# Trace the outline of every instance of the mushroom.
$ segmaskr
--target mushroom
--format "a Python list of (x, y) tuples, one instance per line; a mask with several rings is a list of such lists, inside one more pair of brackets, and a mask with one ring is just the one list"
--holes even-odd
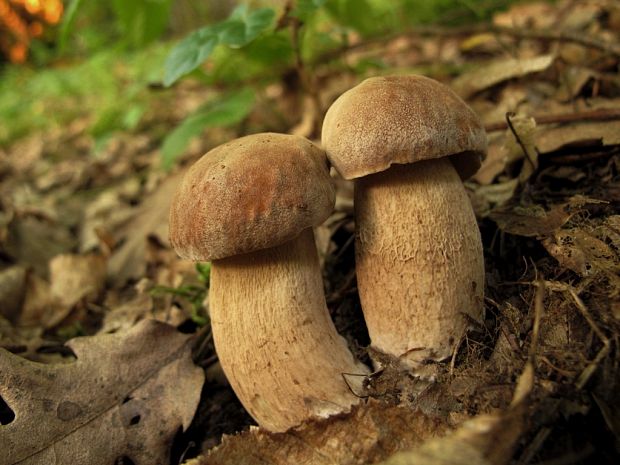
[(361, 392), (361, 377), (355, 376), (346, 379), (345, 373), (366, 374), (369, 370), (354, 358), (345, 341), (338, 333), (328, 313), (312, 227), (322, 223), (332, 212), (335, 196), (324, 152), (305, 138), (283, 134), (263, 133), (244, 137), (214, 148), (194, 164), (185, 175), (173, 199), (170, 214), (170, 242), (181, 257), (199, 261), (212, 260), (209, 302), (212, 331), (217, 354), (225, 374), (242, 404), (261, 426), (273, 432), (285, 431), (311, 417), (325, 417), (345, 411), (360, 400), (353, 392)]
[(361, 304), (373, 348), (398, 358), (408, 368), (419, 368), (430, 360), (438, 361), (450, 356), (472, 319), (481, 321), (483, 308), (484, 266), (480, 234), (472, 207), (461, 180), (475, 173), (486, 150), (486, 135), (479, 118), (461, 99), (446, 86), (423, 76), (393, 76), (370, 78), (341, 95), (327, 111), (322, 130), (322, 143), (333, 166), (346, 179), (355, 179), (356, 271)]

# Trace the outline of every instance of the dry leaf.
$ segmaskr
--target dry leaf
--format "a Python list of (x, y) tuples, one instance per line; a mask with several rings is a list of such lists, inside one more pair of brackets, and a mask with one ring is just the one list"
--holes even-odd
[(54, 257), (49, 263), (50, 273), (50, 293), (51, 305), (45, 316), (44, 326), (51, 328), (62, 322), (69, 314), (76, 304), (83, 300), (95, 300), (104, 289), (106, 273), (106, 258), (98, 254), (76, 255), (67, 254)]
[(52, 301), (49, 283), (34, 273), (29, 273), (27, 277), (25, 295), (21, 311), (18, 320), (18, 324), (26, 326), (41, 325), (44, 316), (51, 307)]
[(501, 230), (508, 233), (526, 237), (543, 237), (554, 233), (560, 229), (573, 215), (581, 210), (584, 205), (606, 203), (600, 200), (592, 199), (581, 196), (573, 196), (568, 202), (554, 206), (547, 210), (538, 205), (534, 205), (526, 207), (519, 206), (508, 209), (499, 209), (492, 212), (490, 216), (497, 224)]
[(75, 255), (67, 254), (54, 257), (49, 263), (50, 273), (51, 294), (53, 299), (63, 306), (68, 307), (72, 307), (81, 300), (85, 298), (94, 298), (103, 290), (105, 282), (106, 262), (105, 257), (97, 254)]
[(134, 298), (115, 307), (106, 312), (101, 330), (102, 333), (110, 333), (129, 328), (136, 324), (139, 321), (147, 317), (152, 316), (153, 310), (153, 300), (148, 291), (146, 292), (139, 292)]
[(584, 277), (593, 275), (599, 272), (606, 272), (613, 276), (620, 274), (620, 259), (609, 245), (583, 229), (577, 228), (559, 230), (551, 237), (544, 240), (543, 245), (547, 250), (562, 266), (575, 272)]
[[(505, 205), (513, 196), (519, 184), (519, 180), (516, 178), (510, 180), (488, 185), (473, 187), (470, 199), (476, 215), (479, 218), (487, 217), (491, 213), (492, 209)], [(471, 182), (466, 184), (471, 186)]]
[(462, 98), (468, 98), (476, 93), (489, 88), (504, 81), (529, 74), (543, 71), (549, 68), (555, 59), (554, 55), (542, 55), (537, 57), (525, 59), (507, 59), (495, 61), (488, 64), (479, 66), (473, 71), (463, 74), (452, 81), (452, 87)]
[(322, 421), (312, 421), (283, 433), (270, 433), (258, 428), (230, 437), (224, 437), (222, 444), (209, 452), (206, 456), (187, 462), (187, 465), (267, 465), (331, 465), (335, 464), (346, 465), (372, 463), (386, 458), (395, 452), (420, 443), (424, 440), (441, 434), (447, 429), (446, 425), (419, 412), (399, 406), (391, 406), (372, 400), (355, 408), (352, 413), (335, 416)]
[(388, 460), (384, 461), (380, 465), (503, 465), (510, 460), (514, 447), (524, 428), (524, 417), (528, 397), (533, 387), (534, 381), (534, 373), (532, 367), (529, 363), (519, 378), (510, 408), (505, 412), (481, 415), (465, 422), (455, 431), (444, 437), (429, 440), (415, 450), (396, 454)]
[(507, 11), (496, 13), (493, 18), (493, 24), (506, 27), (523, 27), (530, 28), (534, 27), (543, 28), (551, 26), (555, 18), (553, 6), (546, 2), (526, 2), (528, 3), (512, 5)]
[(108, 274), (111, 280), (116, 284), (120, 284), (132, 278), (139, 278), (145, 274), (147, 237), (154, 234), (163, 244), (168, 242), (168, 218), (171, 199), (184, 173), (183, 170), (165, 180), (137, 209), (137, 214), (125, 227), (121, 232), (127, 238), (125, 243), (113, 253), (109, 261)]
[(562, 227), (570, 218), (573, 215), (565, 209), (565, 204), (558, 205), (546, 212), (540, 205), (535, 205), (528, 207), (517, 207), (506, 210), (496, 210), (490, 214), (490, 218), (495, 221), (499, 229), (508, 233), (526, 237), (538, 237), (550, 234)]
[(9, 225), (7, 241), (0, 246), (3, 250), (17, 262), (25, 266), (30, 266), (43, 276), (47, 274), (49, 260), (59, 254), (66, 253), (74, 247), (74, 240), (67, 229), (54, 221), (48, 221), (32, 216), (16, 216)]
[(563, 125), (555, 127), (546, 127), (541, 129), (536, 136), (536, 146), (541, 154), (555, 151), (568, 146), (597, 146), (620, 145), (620, 122), (616, 121), (609, 121), (607, 122), (583, 122)]
[(29, 361), (0, 349), (0, 395), (16, 415), (12, 422), (1, 427), (0, 446), (5, 464), (40, 464), (111, 465), (120, 457), (128, 457), (133, 463), (149, 465), (167, 464), (171, 442), (180, 427), (186, 429), (190, 423), (199, 400), (204, 374), (191, 360), (188, 338), (166, 324), (146, 320), (124, 333), (77, 338), (66, 343), (77, 355), (77, 360), (67, 364), (44, 365)]
[(21, 308), (25, 293), (27, 273), (25, 268), (17, 265), (8, 268), (0, 272), (0, 314), (11, 321), (15, 321)]

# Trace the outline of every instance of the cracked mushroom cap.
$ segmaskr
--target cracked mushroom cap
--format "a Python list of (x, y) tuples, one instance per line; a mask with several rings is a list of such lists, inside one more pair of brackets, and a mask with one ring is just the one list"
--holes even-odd
[(332, 164), (344, 179), (353, 179), (386, 170), (393, 164), (413, 163), (418, 161), (449, 156), (462, 179), (468, 178), (478, 170), (487, 145), (485, 130), (480, 119), (469, 106), (448, 87), (432, 79), (421, 76), (411, 75), (369, 78), (340, 96), (327, 111), (322, 128), (322, 143)]
[(194, 260), (212, 260), (250, 252), (279, 245), (293, 238), (305, 229), (322, 223), (334, 210), (335, 192), (329, 173), (325, 153), (310, 141), (298, 136), (269, 133), (261, 133), (240, 138), (214, 148), (197, 161), (184, 176), (174, 196), (170, 211), (170, 243), (181, 257)]

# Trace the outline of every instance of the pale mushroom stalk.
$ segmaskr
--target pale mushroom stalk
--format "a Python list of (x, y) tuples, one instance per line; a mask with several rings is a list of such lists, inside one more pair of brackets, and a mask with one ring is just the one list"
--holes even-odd
[(356, 253), (356, 274), (361, 303), (373, 348), (397, 358), (406, 366), (417, 369), (430, 360), (437, 361), (450, 356), (471, 322), (482, 320), (484, 273), (482, 244), (474, 213), (461, 180), (470, 176), (480, 167), (480, 158), (486, 151), (486, 136), (481, 121), (471, 109), (445, 85), (421, 76), (392, 76), (368, 79), (339, 97), (329, 109), (324, 120), (322, 139), (328, 158), (343, 177), (355, 181)]
[(210, 301), (212, 331), (220, 362), (229, 381), (244, 406), (260, 425), (271, 431), (283, 431), (311, 417), (326, 417), (346, 410), (360, 400), (352, 393), (362, 394), (361, 376), (346, 376), (345, 374), (365, 374), (367, 369), (355, 361), (344, 339), (337, 333), (326, 306), (320, 268), (312, 231), (308, 228), (296, 238), (279, 246), (212, 261)]
[(397, 356), (413, 367), (428, 359), (437, 360), (448, 357), (470, 323), (469, 318), (479, 319), (482, 302), (483, 253), (475, 216), (460, 178), (448, 159), (421, 161), (413, 165), (395, 165), (385, 171), (360, 178), (355, 184), (356, 239), (356, 270), (360, 297), (373, 347), (385, 353)]

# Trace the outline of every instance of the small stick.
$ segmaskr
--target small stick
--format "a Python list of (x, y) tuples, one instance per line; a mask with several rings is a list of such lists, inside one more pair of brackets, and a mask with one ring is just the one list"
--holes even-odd
[[(608, 109), (601, 109), (579, 112), (563, 114), (551, 114), (535, 116), (533, 117), (538, 125), (543, 124), (566, 123), (575, 122), (598, 121), (608, 121), (620, 119), (620, 108), (610, 108)], [(504, 130), (509, 128), (509, 121), (498, 121), (498, 122), (487, 124), (484, 129), (488, 132)]]
[(510, 36), (520, 39), (528, 39), (572, 43), (598, 50), (608, 55), (620, 57), (620, 47), (614, 43), (602, 41), (598, 39), (581, 34), (564, 31), (532, 30), (498, 26), (486, 23), (482, 23), (472, 26), (450, 28), (434, 26), (417, 26), (413, 30), (400, 34), (393, 34), (345, 46), (322, 55), (315, 61), (324, 62), (333, 59), (348, 51), (359, 49), (370, 45), (387, 43), (400, 37), (410, 37), (414, 38), (428, 36), (454, 36), (485, 33)]
[(610, 350), (610, 342), (609, 340), (598, 326), (590, 314), (582, 300), (572, 287), (567, 286), (568, 293), (571, 295), (578, 309), (598, 337), (603, 342), (603, 347), (596, 356), (581, 373), (575, 384), (580, 391), (585, 385), (598, 367), (600, 363), (608, 354)]

